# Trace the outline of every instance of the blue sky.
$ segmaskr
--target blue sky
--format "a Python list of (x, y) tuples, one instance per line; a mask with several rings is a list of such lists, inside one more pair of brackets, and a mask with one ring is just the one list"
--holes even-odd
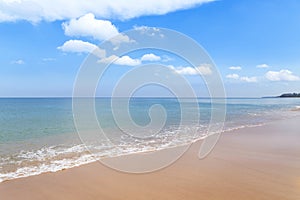
[[(0, 1), (0, 96), (72, 96), (73, 84), (80, 66), (88, 54), (88, 49), (115, 34), (136, 27), (159, 27), (172, 29), (180, 32), (192, 38), (205, 48), (217, 66), (221, 74), (226, 90), (227, 95), (231, 97), (256, 97), (274, 95), (278, 95), (285, 92), (300, 92), (300, 62), (299, 58), (300, 48), (300, 1), (294, 0), (251, 0), (221, 0), (217, 1), (193, 0), (186, 3), (172, 2), (167, 0), (154, 3), (146, 0), (139, 4), (132, 0), (125, 4), (120, 1), (110, 4), (105, 1), (96, 1), (95, 5), (82, 6), (82, 1), (74, 1), (70, 6), (67, 1), (60, 1), (65, 4), (53, 5), (48, 0), (42, 1), (32, 0), (30, 5), (21, 1)], [(93, 26), (93, 21), (99, 29), (87, 31), (85, 25)], [(71, 40), (85, 42), (76, 45), (72, 43), (68, 47), (66, 43)], [(193, 79), (192, 75), (187, 75), (187, 79)], [(44, 12), (40, 12), (39, 8), (43, 8)], [(112, 79), (116, 75), (111, 73)], [(159, 57), (163, 56), (156, 52)], [(176, 66), (177, 63), (170, 63)]]

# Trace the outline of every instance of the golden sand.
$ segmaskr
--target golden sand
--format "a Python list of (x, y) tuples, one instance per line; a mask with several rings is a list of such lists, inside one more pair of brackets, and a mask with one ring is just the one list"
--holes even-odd
[(200, 142), (195, 143), (180, 159), (169, 167), (156, 172), (142, 175), (121, 173), (104, 166), (98, 162), (54, 173), (47, 173), (30, 177), (17, 179), (0, 183), (0, 200), (31, 200), (50, 199), (57, 200), (102, 199), (106, 200), (113, 199), (127, 200), (140, 199), (167, 199), (174, 200), (178, 199), (197, 200), (286, 200), (300, 200), (300, 146), (299, 117), (294, 119), (278, 121), (266, 126), (237, 130), (223, 134), (215, 149), (204, 161), (197, 158)]

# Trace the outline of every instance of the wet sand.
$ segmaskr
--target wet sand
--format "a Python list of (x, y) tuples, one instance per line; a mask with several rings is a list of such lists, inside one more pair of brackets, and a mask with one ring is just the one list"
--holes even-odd
[(62, 199), (71, 200), (82, 199), (86, 200), (103, 199), (107, 200), (158, 199), (217, 200), (286, 200), (300, 200), (300, 118), (285, 120), (277, 121), (265, 126), (252, 128), (247, 128), (224, 133), (212, 153), (203, 160), (198, 160), (197, 155), (201, 141), (194, 144), (177, 162), (166, 168), (153, 173), (141, 174), (128, 174), (113, 170), (97, 162), (53, 173), (47, 173), (35, 176), (7, 181), (0, 184), (0, 200), (7, 200), (32, 200), (49, 199), (58, 200)]

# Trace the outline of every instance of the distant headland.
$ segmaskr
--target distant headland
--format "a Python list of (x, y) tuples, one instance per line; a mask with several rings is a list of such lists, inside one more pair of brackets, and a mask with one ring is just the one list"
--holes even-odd
[(277, 97), (282, 98), (300, 98), (300, 93), (286, 93), (284, 94), (283, 94)]
[(281, 96), (267, 96), (261, 98), (300, 98), (300, 93), (285, 93), (283, 94), (279, 95)]

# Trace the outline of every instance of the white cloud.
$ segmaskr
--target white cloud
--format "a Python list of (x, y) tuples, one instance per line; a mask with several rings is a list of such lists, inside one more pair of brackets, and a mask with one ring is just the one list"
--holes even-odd
[(239, 80), (239, 81), (251, 83), (258, 82), (258, 81), (257, 77), (249, 77), (245, 76), (241, 77), (237, 74), (229, 74), (225, 77), (229, 79)]
[(239, 66), (232, 66), (228, 68), (231, 70), (241, 70), (243, 69)]
[(258, 82), (258, 81), (257, 77), (240, 77), (240, 80), (245, 82), (252, 83)]
[[(160, 57), (154, 54), (150, 53), (149, 54), (145, 54), (140, 58), (131, 58), (131, 57), (126, 55), (126, 56), (119, 57), (115, 55), (110, 55), (112, 56), (102, 58), (97, 62), (104, 63), (113, 63), (117, 65), (134, 66), (140, 65), (144, 61), (155, 61), (159, 58), (162, 59)], [(205, 75), (209, 75), (212, 73), (211, 66), (208, 64), (203, 64), (195, 68), (193, 67), (181, 67), (183, 66), (177, 67), (172, 66), (174, 65), (169, 65), (168, 67), (173, 70), (177, 73), (183, 75), (199, 75), (197, 74)]]
[(134, 59), (126, 55), (126, 56), (119, 57), (115, 55), (110, 56), (105, 58), (100, 59), (99, 62), (104, 63), (109, 63), (113, 62), (114, 64), (121, 65), (132, 66), (136, 66), (141, 64), (141, 61), (138, 59)]
[(95, 19), (95, 16), (91, 13), (89, 13), (77, 19), (72, 19), (68, 22), (64, 22), (62, 25), (66, 35), (69, 36), (77, 36), (92, 37), (97, 40), (103, 40), (108, 39), (119, 34), (119, 32), (117, 29), (110, 21), (104, 20)]
[(141, 61), (157, 61), (161, 60), (161, 57), (156, 55), (152, 53), (148, 54), (146, 54), (141, 57)]
[(118, 19), (128, 19), (146, 15), (160, 15), (179, 10), (191, 8), (214, 0), (191, 0), (185, 1), (175, 0), (158, 0), (160, 1), (146, 0), (141, 1), (139, 0), (112, 0), (114, 1), (100, 0), (90, 1), (74, 0), (70, 1), (66, 0), (55, 1), (51, 0), (5, 0), (0, 2), (0, 21), (8, 21), (25, 20), (33, 22), (37, 22), (43, 20), (50, 21), (71, 19), (79, 17), (88, 13), (94, 13), (97, 17), (109, 19), (111, 18)]
[(66, 41), (62, 46), (58, 47), (59, 50), (66, 52), (72, 52), (83, 53), (81, 52), (89, 53), (93, 51), (93, 50), (97, 48), (97, 46), (91, 43), (82, 41), (83, 40), (68, 40), (70, 41)]
[(99, 48), (95, 45), (91, 43), (80, 40), (70, 40), (68, 41), (67, 41), (61, 46), (56, 49), (58, 49), (64, 52), (82, 53), (92, 53), (96, 55), (101, 58), (105, 57), (105, 50), (103, 50)]
[(119, 57), (115, 55), (112, 55), (108, 57), (105, 57), (99, 60), (98, 62), (102, 63), (106, 63), (106, 64), (110, 63), (119, 58)]
[(231, 79), (239, 80), (238, 79), (240, 78), (238, 74), (228, 74), (226, 77), (226, 78)]
[(177, 73), (183, 75), (199, 75), (197, 74), (205, 75), (209, 75), (213, 72), (212, 71), (209, 64), (205, 64), (201, 65), (195, 68), (193, 67), (175, 67), (171, 65), (168, 66), (169, 68), (173, 70)]
[(278, 71), (268, 71), (265, 76), (266, 76), (267, 79), (271, 81), (299, 81), (300, 79), (300, 77), (299, 77), (295, 75), (290, 71), (285, 69)]
[(104, 63), (109, 63), (113, 62), (115, 64), (119, 65), (136, 66), (141, 64), (142, 62), (147, 61), (157, 61), (161, 60), (161, 57), (152, 53), (147, 53), (149, 54), (145, 54), (140, 58), (131, 58), (131, 57), (126, 55), (126, 56), (119, 57), (115, 55), (111, 55), (111, 56), (100, 59), (99, 62)]
[(11, 64), (16, 64), (21, 65), (25, 64), (25, 61), (21, 59), (17, 60), (15, 60), (11, 61)]
[(212, 74), (211, 66), (208, 64), (203, 64), (199, 66), (198, 65), (197, 70), (203, 75), (208, 75)]
[(270, 66), (266, 64), (261, 64), (256, 66), (258, 68), (269, 68)]
[(132, 66), (136, 66), (141, 64), (141, 61), (138, 59), (132, 59), (131, 57), (127, 56), (123, 56), (119, 58), (115, 61), (115, 64), (122, 65)]
[(118, 49), (118, 46), (122, 43), (130, 43), (135, 42), (134, 40), (130, 39), (127, 35), (123, 34), (119, 33), (121, 34), (119, 34), (116, 36), (115, 36), (109, 40), (114, 46), (115, 44)]
[(134, 30), (138, 31), (142, 34), (144, 34), (150, 36), (160, 36), (162, 39), (164, 36), (165, 35), (161, 33), (160, 29), (156, 27), (140, 26), (134, 26)]
[(149, 31), (159, 32), (161, 30), (159, 28), (155, 27), (141, 26), (134, 26), (134, 29), (143, 33), (145, 33)]
[(96, 40), (101, 41), (109, 39), (112, 44), (115, 45), (114, 50), (118, 49), (120, 44), (123, 43), (127, 43), (134, 42), (134, 40), (130, 39), (127, 35), (119, 33), (119, 32), (115, 25), (113, 25), (110, 21), (97, 19), (95, 18), (94, 14), (90, 13), (87, 14), (76, 19), (72, 19), (68, 22), (61, 23), (66, 36), (85, 37), (91, 37)]

